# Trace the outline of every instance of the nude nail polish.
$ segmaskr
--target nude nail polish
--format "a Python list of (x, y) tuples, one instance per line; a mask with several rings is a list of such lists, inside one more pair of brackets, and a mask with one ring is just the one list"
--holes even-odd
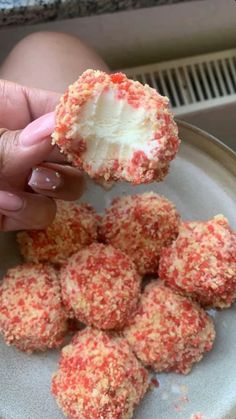
[(28, 125), (26, 127), (20, 134), (19, 138), (20, 144), (24, 147), (29, 147), (35, 145), (39, 143), (51, 135), (54, 129), (55, 122), (55, 118), (54, 111), (50, 113), (46, 114), (39, 118), (35, 120)]
[(5, 211), (16, 211), (20, 210), (23, 206), (23, 199), (20, 197), (16, 195), (6, 191), (0, 191), (0, 209), (4, 210)]
[(58, 189), (58, 188), (62, 186), (63, 182), (63, 180), (59, 172), (42, 167), (38, 167), (33, 170), (30, 178), (28, 182), (29, 186), (34, 189), (51, 190), (53, 191)]

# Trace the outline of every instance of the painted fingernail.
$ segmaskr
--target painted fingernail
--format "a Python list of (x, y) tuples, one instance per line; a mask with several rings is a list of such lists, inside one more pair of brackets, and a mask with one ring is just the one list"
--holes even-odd
[(38, 167), (33, 170), (30, 178), (28, 182), (28, 185), (33, 188), (36, 189), (51, 190), (55, 190), (62, 186), (63, 182), (62, 176), (61, 176), (59, 172), (55, 171), (46, 168), (40, 167)]
[(4, 191), (0, 191), (0, 209), (7, 211), (15, 211), (20, 210), (23, 206), (23, 199), (20, 197), (14, 194)]
[(34, 121), (28, 125), (26, 127), (20, 134), (19, 138), (20, 144), (24, 147), (28, 147), (39, 143), (46, 138), (51, 135), (54, 129), (55, 123), (55, 116), (54, 111), (50, 113), (46, 114), (39, 118)]

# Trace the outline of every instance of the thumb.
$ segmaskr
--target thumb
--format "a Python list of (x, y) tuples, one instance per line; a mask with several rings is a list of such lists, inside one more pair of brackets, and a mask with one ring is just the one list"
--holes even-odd
[(0, 130), (0, 176), (4, 178), (10, 178), (28, 170), (35, 165), (40, 163), (46, 159), (46, 158), (52, 150), (53, 146), (51, 144), (50, 136), (53, 131), (55, 122), (54, 113), (52, 112), (41, 117), (32, 122), (22, 131), (11, 131), (4, 129)]

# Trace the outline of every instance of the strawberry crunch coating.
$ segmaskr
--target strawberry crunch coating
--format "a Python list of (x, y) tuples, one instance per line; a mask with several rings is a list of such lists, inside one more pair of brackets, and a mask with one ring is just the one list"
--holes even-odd
[(30, 353), (34, 351), (44, 351), (50, 348), (58, 348), (62, 343), (67, 330), (67, 318), (65, 310), (62, 305), (61, 298), (60, 285), (57, 273), (53, 267), (39, 264), (23, 264), (8, 270), (0, 286), (0, 331), (8, 345), (14, 345), (22, 351)]
[(170, 247), (163, 250), (160, 262), (159, 273), (160, 278), (169, 286), (173, 289), (183, 294), (188, 295), (197, 300), (200, 304), (206, 308), (212, 307), (221, 309), (230, 306), (236, 298), (236, 236), (230, 227), (227, 219), (222, 215), (217, 215), (211, 220), (204, 222), (186, 222), (181, 225), (179, 235), (177, 239)]
[(87, 328), (76, 335), (71, 344), (63, 348), (59, 364), (59, 368), (52, 378), (52, 394), (54, 395), (59, 406), (67, 417), (71, 419), (127, 419), (132, 418), (135, 407), (148, 389), (148, 374), (133, 354), (127, 343), (124, 339), (117, 337), (113, 337), (103, 332)]
[(51, 263), (57, 265), (62, 265), (72, 254), (95, 241), (96, 241), (99, 218), (94, 209), (89, 204), (78, 204), (70, 202), (57, 201), (57, 211), (55, 219), (51, 225), (46, 230), (31, 230), (18, 233), (17, 238), (21, 252), (26, 262), (42, 262)]
[(80, 321), (88, 325), (94, 326), (100, 329), (119, 329), (123, 327), (136, 308), (140, 295), (140, 285), (141, 279), (131, 259), (118, 249), (98, 243), (93, 243), (92, 245), (74, 254), (63, 268), (61, 272), (62, 298), (67, 309)]
[(176, 237), (178, 233), (180, 218), (173, 204), (167, 199), (152, 192), (148, 192), (140, 195), (126, 196), (116, 198), (106, 212), (101, 223), (99, 235), (102, 240), (120, 249), (130, 256), (136, 265), (140, 274), (155, 273), (158, 268), (159, 258), (162, 248), (170, 244)]
[(170, 162), (174, 159), (179, 147), (178, 131), (177, 126), (169, 109), (169, 100), (147, 85), (143, 86), (140, 82), (129, 80), (123, 73), (109, 74), (100, 71), (86, 70), (75, 83), (71, 85), (61, 99), (56, 111), (56, 126), (52, 138), (53, 144), (57, 144), (61, 150), (73, 164), (86, 172), (93, 178), (102, 183), (109, 181), (123, 180), (134, 184), (149, 183), (155, 180), (160, 181), (167, 175)]
[(190, 372), (193, 363), (200, 361), (203, 356), (204, 352), (211, 350), (215, 336), (214, 326), (211, 318), (198, 304), (185, 297), (176, 294), (170, 289), (155, 281), (149, 284), (142, 295), (140, 305), (136, 315), (130, 322), (129, 326), (123, 330), (124, 335), (137, 357), (141, 360), (144, 365), (151, 367), (157, 372), (170, 371), (186, 374)]

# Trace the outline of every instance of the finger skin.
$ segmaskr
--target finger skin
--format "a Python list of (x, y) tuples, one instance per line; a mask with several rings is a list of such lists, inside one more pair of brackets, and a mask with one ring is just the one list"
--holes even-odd
[(22, 147), (19, 142), (19, 137), (20, 131), (5, 131), (0, 138), (0, 170), (1, 178), (6, 178), (10, 179), (15, 176), (19, 175), (26, 172), (28, 170), (33, 166), (43, 161), (46, 157), (52, 150), (51, 140), (50, 137), (44, 139), (39, 143), (30, 147)]
[(56, 213), (56, 204), (54, 200), (45, 196), (34, 194), (24, 193), (17, 194), (23, 199), (24, 205), (20, 210), (16, 211), (7, 211), (0, 209), (0, 231), (6, 231), (38, 229), (43, 229), (52, 223)]
[[(1, 178), (11, 178), (21, 174), (26, 173), (34, 166), (44, 161), (66, 162), (65, 156), (59, 152), (59, 149), (51, 144), (51, 136), (54, 126), (54, 114), (50, 113), (36, 120), (25, 128), (23, 131), (18, 131), (0, 130), (0, 170)], [(23, 142), (26, 138), (29, 144)]]
[(39, 194), (51, 197), (68, 201), (74, 201), (82, 196), (85, 190), (85, 181), (83, 175), (76, 169), (72, 167), (53, 163), (45, 163), (36, 167), (50, 169), (51, 171), (59, 174), (62, 181), (60, 185), (54, 189), (49, 190), (37, 188), (35, 185), (29, 184), (32, 190)]
[(46, 157), (45, 161), (48, 162), (60, 163), (71, 164), (68, 161), (67, 157), (60, 151), (58, 146), (54, 146), (51, 151), (49, 155)]
[(22, 129), (32, 121), (49, 112), (54, 111), (60, 97), (58, 93), (32, 88), (25, 87), (15, 83), (4, 80), (0, 80), (0, 127), (6, 128), (12, 130)]

